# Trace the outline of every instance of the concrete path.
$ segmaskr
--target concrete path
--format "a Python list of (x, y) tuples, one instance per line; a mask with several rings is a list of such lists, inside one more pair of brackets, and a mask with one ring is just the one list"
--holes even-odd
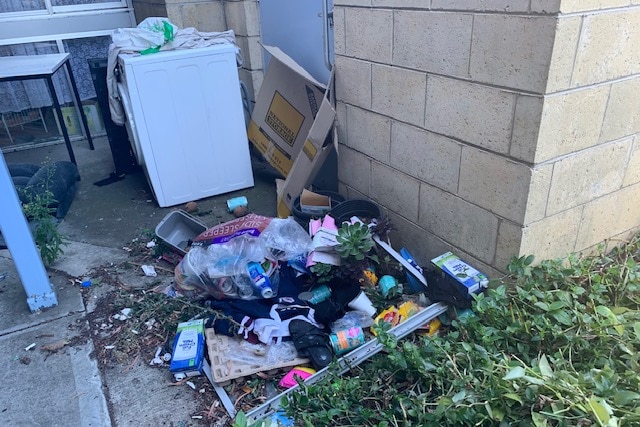
[[(171, 211), (183, 207), (158, 208), (143, 173), (132, 174), (110, 185), (99, 187), (92, 184), (110, 175), (113, 167), (108, 141), (105, 137), (95, 139), (95, 151), (88, 150), (85, 140), (73, 142), (82, 180), (67, 216), (57, 229), (72, 241), (59, 260), (47, 269), (60, 305), (37, 313), (30, 313), (23, 288), (8, 251), (0, 249), (0, 345), (3, 350), (0, 360), (0, 426), (133, 426), (178, 426), (182, 427), (210, 425), (198, 418), (198, 398), (212, 403), (217, 399), (212, 390), (200, 394), (205, 377), (195, 379), (196, 391), (186, 385), (171, 385), (174, 380), (167, 367), (151, 367), (148, 360), (132, 360), (123, 365), (105, 367), (100, 371), (97, 365), (91, 336), (97, 332), (90, 330), (86, 318), (102, 295), (108, 292), (108, 285), (92, 286), (85, 306), (77, 279), (90, 278), (92, 269), (126, 263), (129, 254), (122, 248), (143, 234), (152, 237), (156, 225)], [(275, 192), (274, 175), (254, 169), (256, 185), (252, 188), (205, 199), (199, 201), (199, 219), (209, 227), (233, 219), (225, 204), (227, 199), (242, 195), (248, 198), (251, 211), (268, 216), (275, 216)], [(7, 163), (41, 163), (47, 160), (67, 160), (64, 144), (4, 154)], [(118, 269), (118, 281), (128, 287), (147, 287), (153, 282), (134, 267)], [(60, 346), (65, 343), (58, 351), (44, 351), (43, 346)]]
[(111, 420), (97, 363), (91, 356), (93, 349), (92, 341), (86, 338), (88, 325), (84, 318), (85, 310), (79, 290), (68, 281), (65, 274), (52, 274), (51, 279), (58, 297), (59, 306), (36, 313), (30, 313), (26, 301), (26, 297), (12, 261), (7, 251), (0, 251), (0, 313), (0, 347), (3, 351), (0, 355), (0, 382), (0, 426), (110, 426)]
[[(200, 392), (185, 385), (177, 386), (171, 385), (174, 380), (167, 367), (150, 367), (147, 360), (135, 360), (127, 365), (106, 367), (101, 374), (96, 362), (90, 326), (85, 317), (87, 313), (77, 281), (97, 267), (110, 264), (105, 259), (123, 260), (127, 257), (116, 250), (73, 241), (59, 261), (53, 265), (60, 270), (48, 269), (59, 301), (58, 306), (35, 313), (29, 312), (24, 291), (8, 251), (0, 251), (0, 347), (4, 350), (0, 355), (0, 426), (59, 426), (64, 427), (83, 426), (190, 426), (201, 425), (190, 417), (198, 411), (198, 402), (194, 394)], [(93, 296), (108, 290), (108, 284), (91, 289), (89, 301), (93, 302)]]

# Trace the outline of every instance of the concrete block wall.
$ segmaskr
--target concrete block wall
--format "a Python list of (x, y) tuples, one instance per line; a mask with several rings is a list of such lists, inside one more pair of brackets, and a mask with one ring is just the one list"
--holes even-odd
[(141, 22), (148, 17), (167, 17), (167, 13), (166, 0), (132, 0), (132, 6), (133, 4), (135, 18), (137, 23)]
[(539, 259), (561, 257), (570, 252), (591, 248), (604, 239), (626, 235), (640, 226), (640, 204), (636, 202), (640, 187), (640, 8), (635, 0), (513, 0), (489, 1), (439, 0), (334, 0), (336, 87), (340, 139), (339, 172), (341, 191), (349, 197), (369, 197), (382, 205), (398, 229), (396, 244), (407, 244), (422, 263), (451, 248), (490, 272), (503, 271), (511, 256), (534, 253)]
[(181, 28), (193, 27), (203, 32), (219, 32), (231, 29), (235, 32), (236, 42), (242, 51), (243, 63), (240, 69), (240, 78), (247, 86), (249, 96), (252, 101), (262, 82), (263, 72), (262, 49), (259, 44), (260, 32), (258, 1), (254, 0), (133, 0), (134, 12), (138, 23), (148, 17), (158, 16), (167, 17), (176, 25)]
[(537, 202), (542, 217), (534, 219), (524, 227), (521, 252), (535, 251), (548, 256), (564, 256), (554, 240), (547, 237), (559, 233), (564, 235), (563, 251), (587, 251), (607, 239), (625, 239), (640, 227), (640, 205), (637, 198), (640, 193), (639, 166), (637, 152), (640, 141), (640, 9), (638, 1), (618, 0), (563, 0), (560, 5), (554, 53), (550, 67), (550, 78), (541, 112), (541, 119), (534, 161), (537, 166), (551, 169), (548, 183), (538, 183), (549, 192)]
[(134, 12), (138, 23), (148, 17), (167, 17), (176, 25), (181, 28), (192, 27), (196, 28), (201, 31), (205, 31), (209, 32), (226, 30), (226, 26), (223, 2), (219, 0), (133, 0)]
[(258, 0), (223, 0), (226, 19), (227, 29), (231, 29), (235, 31), (237, 45), (242, 49), (244, 62), (240, 70), (240, 79), (244, 82), (247, 87), (250, 98), (254, 100), (254, 94), (257, 94), (261, 85), (263, 77), (263, 65), (262, 48), (259, 44), (260, 38), (260, 24)]

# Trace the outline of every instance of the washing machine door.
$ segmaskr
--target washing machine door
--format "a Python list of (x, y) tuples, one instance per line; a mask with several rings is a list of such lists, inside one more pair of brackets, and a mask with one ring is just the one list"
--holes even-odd
[(122, 82), (117, 84), (119, 94), (125, 113), (126, 118), (125, 122), (125, 126), (131, 142), (133, 152), (139, 165), (144, 167), (144, 158), (138, 133), (134, 118), (130, 99), (128, 91), (126, 87)]

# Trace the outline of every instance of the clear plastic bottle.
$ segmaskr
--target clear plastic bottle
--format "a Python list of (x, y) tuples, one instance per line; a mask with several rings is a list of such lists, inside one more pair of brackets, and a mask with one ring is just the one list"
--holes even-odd
[(341, 318), (337, 320), (330, 325), (332, 332), (336, 332), (341, 330), (345, 330), (354, 327), (358, 326), (364, 329), (365, 328), (370, 327), (373, 323), (373, 319), (367, 313), (360, 311), (353, 310), (348, 312)]

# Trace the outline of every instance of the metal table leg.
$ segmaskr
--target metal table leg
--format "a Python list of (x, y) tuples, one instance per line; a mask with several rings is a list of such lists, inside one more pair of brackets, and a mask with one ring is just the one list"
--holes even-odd
[(59, 122), (61, 124), (61, 128), (70, 159), (71, 162), (77, 166), (77, 164), (66, 125), (61, 109), (60, 105), (55, 88), (53, 82), (52, 75), (48, 75), (45, 79), (46, 79), (51, 95)]
[(80, 111), (80, 118), (82, 122), (88, 141), (90, 149), (93, 150), (95, 149), (88, 125), (88, 124), (79, 94), (73, 74), (69, 63), (69, 59), (67, 59), (64, 64), (65, 64), (71, 84), (74, 96), (78, 107)]

